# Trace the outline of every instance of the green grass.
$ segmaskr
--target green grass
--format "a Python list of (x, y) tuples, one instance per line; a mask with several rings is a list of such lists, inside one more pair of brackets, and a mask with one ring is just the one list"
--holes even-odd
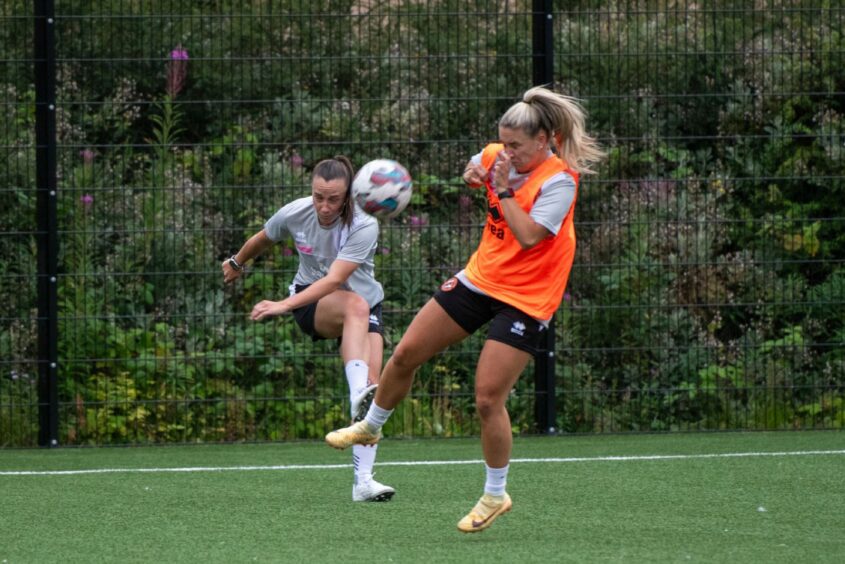
[[(844, 562), (845, 556), (845, 454), (513, 463), (508, 486), (515, 508), (482, 534), (462, 535), (454, 526), (481, 493), (484, 477), (482, 464), (377, 467), (378, 479), (397, 488), (396, 498), (387, 504), (352, 504), (350, 468), (55, 475), (0, 475), (0, 562), (308, 562), (493, 562)], [(349, 463), (351, 456), (314, 443), (282, 444), (0, 451), (0, 471), (114, 468), (214, 467)], [(514, 458), (679, 455), (845, 449), (845, 434), (834, 432), (766, 433), (525, 438), (515, 441)], [(478, 440), (383, 441), (379, 461), (481, 460)]]

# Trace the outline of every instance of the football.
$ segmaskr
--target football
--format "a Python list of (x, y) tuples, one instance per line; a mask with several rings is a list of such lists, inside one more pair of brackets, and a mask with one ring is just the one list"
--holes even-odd
[(353, 197), (359, 207), (365, 212), (373, 216), (381, 218), (392, 218), (399, 214), (409, 203), (412, 195), (412, 179), (406, 168), (394, 160), (384, 159), (378, 159), (366, 163), (356, 174), (352, 184), (352, 191)]

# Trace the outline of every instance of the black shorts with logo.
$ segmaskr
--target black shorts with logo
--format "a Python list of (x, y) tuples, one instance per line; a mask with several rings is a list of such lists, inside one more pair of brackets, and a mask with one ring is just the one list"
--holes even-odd
[(463, 284), (456, 277), (452, 277), (442, 284), (434, 298), (450, 317), (471, 335), (489, 321), (487, 339), (498, 341), (532, 354), (536, 354), (546, 327), (535, 319), (516, 308), (492, 297), (472, 291)]
[[(292, 310), (292, 313), (298, 325), (302, 331), (311, 336), (314, 341), (328, 339), (318, 334), (315, 329), (315, 317), (317, 306), (317, 302)], [(368, 333), (377, 333), (383, 336), (382, 309), (382, 304), (380, 302), (370, 309)], [(295, 285), (295, 293), (300, 293), (310, 285)]]

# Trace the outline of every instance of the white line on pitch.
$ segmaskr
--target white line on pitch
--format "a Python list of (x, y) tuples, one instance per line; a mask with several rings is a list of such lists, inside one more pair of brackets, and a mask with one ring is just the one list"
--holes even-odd
[[(189, 473), (212, 472), (251, 471), (314, 470), (343, 469), (351, 468), (352, 464), (303, 464), (299, 465), (236, 466), (216, 467), (128, 468), (114, 468), (36, 471), (32, 470), (10, 471), (0, 471), (0, 476), (43, 476), (124, 473)], [(814, 456), (823, 455), (845, 455), (845, 450), (813, 450), (807, 451), (757, 452), (722, 453), (712, 454), (618, 456), (548, 458), (513, 458), (510, 463), (559, 463), (633, 461), (678, 460), (759, 457)], [(376, 466), (429, 466), (482, 464), (483, 460), (429, 460), (427, 461), (395, 461), (379, 462)]]

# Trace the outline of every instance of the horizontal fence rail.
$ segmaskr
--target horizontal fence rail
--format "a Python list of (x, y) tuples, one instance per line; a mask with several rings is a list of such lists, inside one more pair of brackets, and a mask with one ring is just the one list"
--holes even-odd
[[(614, 432), (740, 429), (845, 428), (845, 16), (837, 2), (771, 2), (415, 1), (126, 2), (111, 0), (96, 3), (8, 0), (0, 10), (0, 319), (0, 446), (316, 439), (345, 421), (350, 408), (336, 342), (312, 342), (289, 316), (255, 324), (248, 314), (258, 300), (284, 297), (298, 265), (293, 245), (284, 241), (249, 266), (246, 278), (224, 287), (219, 266), (284, 203), (310, 193), (310, 169), (321, 158), (346, 153), (357, 167), (384, 156), (403, 162), (414, 178), (413, 202), (399, 217), (382, 222), (375, 274), (385, 287), (386, 359), (416, 312), (444, 281), (462, 268), (477, 245), (486, 213), (485, 195), (465, 187), (459, 177), (467, 160), (497, 136), (496, 120), (532, 84), (547, 84), (582, 101), (588, 113), (587, 127), (608, 153), (596, 174), (582, 177), (575, 215), (578, 245), (570, 282), (544, 349), (514, 388), (508, 404), (515, 432)], [(464, 436), (478, 434), (473, 386), (484, 330), (421, 367), (409, 397), (384, 429), (390, 436)]]

